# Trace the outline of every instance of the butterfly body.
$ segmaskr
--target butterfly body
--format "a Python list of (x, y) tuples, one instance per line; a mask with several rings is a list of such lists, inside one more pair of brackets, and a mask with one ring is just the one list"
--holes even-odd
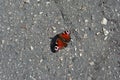
[(68, 41), (69, 43), (71, 39), (70, 34), (70, 32), (69, 31), (65, 31), (63, 32), (59, 34), (58, 34), (52, 38), (50, 46), (52, 52), (54, 53), (59, 51), (59, 50), (64, 48), (67, 47)]

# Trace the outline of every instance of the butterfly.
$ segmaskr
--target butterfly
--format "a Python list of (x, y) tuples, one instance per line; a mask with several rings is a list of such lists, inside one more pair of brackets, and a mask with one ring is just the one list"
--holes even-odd
[(51, 51), (54, 53), (59, 51), (59, 50), (64, 48), (67, 47), (67, 46), (71, 39), (70, 35), (70, 31), (65, 31), (61, 33), (54, 36), (51, 41), (50, 46)]

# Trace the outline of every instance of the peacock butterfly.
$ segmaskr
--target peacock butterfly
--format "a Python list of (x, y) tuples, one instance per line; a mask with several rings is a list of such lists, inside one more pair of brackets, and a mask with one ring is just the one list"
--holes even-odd
[(71, 39), (70, 35), (70, 31), (65, 31), (61, 33), (54, 36), (51, 41), (50, 46), (51, 51), (54, 53), (59, 51), (59, 50), (64, 48), (67, 47), (68, 43), (68, 41), (69, 43)]

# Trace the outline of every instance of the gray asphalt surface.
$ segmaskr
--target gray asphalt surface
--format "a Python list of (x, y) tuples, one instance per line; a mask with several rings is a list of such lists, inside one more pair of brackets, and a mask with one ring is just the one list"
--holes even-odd
[[(0, 80), (120, 80), (120, 0), (0, 0)], [(71, 30), (75, 30), (71, 34), (72, 39), (67, 48), (63, 49), (56, 53), (52, 53), (50, 49), (50, 37), (54, 37), (57, 34), (62, 32), (66, 30)]]

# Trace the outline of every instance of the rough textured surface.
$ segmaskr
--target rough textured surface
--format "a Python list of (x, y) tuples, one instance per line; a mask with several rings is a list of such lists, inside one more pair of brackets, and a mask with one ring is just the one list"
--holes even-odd
[[(0, 80), (120, 80), (120, 0), (0, 0)], [(68, 47), (59, 51), (58, 53), (54, 54), (51, 52), (49, 47), (50, 42), (49, 38), (67, 29), (75, 29), (71, 35), (72, 39)]]

